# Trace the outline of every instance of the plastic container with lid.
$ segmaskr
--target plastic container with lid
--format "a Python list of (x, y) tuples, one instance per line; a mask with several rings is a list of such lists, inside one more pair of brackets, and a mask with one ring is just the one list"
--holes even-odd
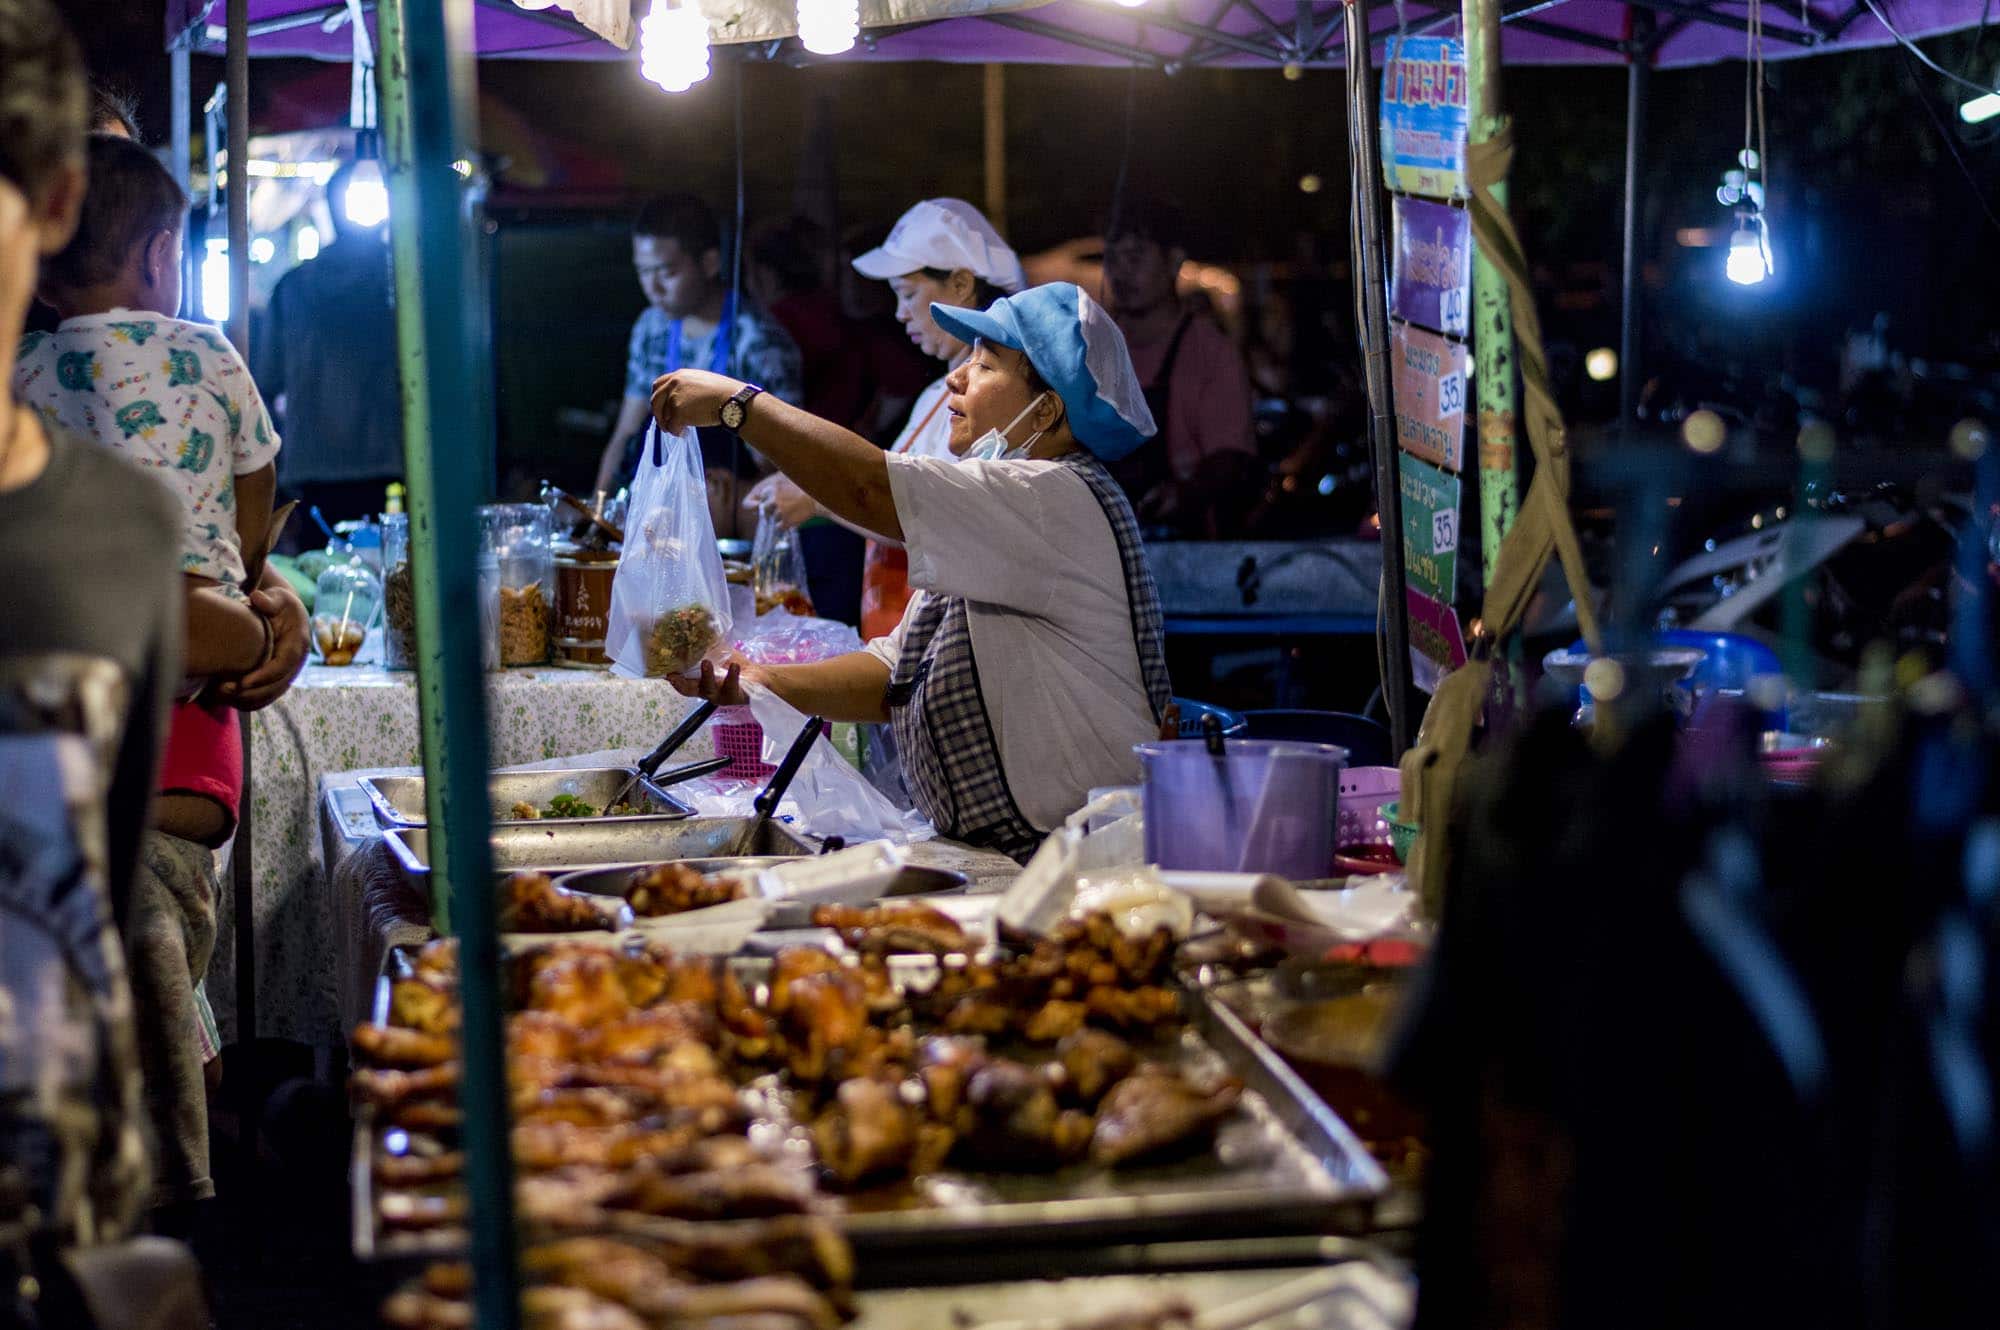
[(390, 670), (415, 670), (417, 661), (415, 599), (409, 548), (409, 519), (405, 513), (384, 513), (382, 520), (383, 600), (383, 666)]
[(482, 557), (491, 556), (496, 583), (499, 659), (503, 666), (538, 665), (549, 660), (551, 619), (554, 611), (556, 583), (552, 554), (550, 507), (539, 503), (487, 505), (479, 509)]

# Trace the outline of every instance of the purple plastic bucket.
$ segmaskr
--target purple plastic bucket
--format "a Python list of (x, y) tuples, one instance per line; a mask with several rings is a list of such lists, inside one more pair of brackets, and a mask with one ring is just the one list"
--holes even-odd
[(1218, 757), (1201, 741), (1138, 744), (1142, 775), (1147, 859), (1165, 869), (1272, 873), (1298, 880), (1324, 878), (1332, 873), (1340, 776), (1348, 753), (1333, 745), (1286, 741), (1226, 740)]

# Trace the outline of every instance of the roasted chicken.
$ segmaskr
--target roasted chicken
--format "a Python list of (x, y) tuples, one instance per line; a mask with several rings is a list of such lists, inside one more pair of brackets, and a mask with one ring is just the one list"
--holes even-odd
[(911, 953), (942, 956), (971, 950), (971, 940), (955, 919), (931, 906), (916, 902), (890, 902), (870, 907), (826, 905), (815, 908), (810, 919), (815, 926), (834, 929), (848, 946), (865, 954)]
[(1110, 1088), (1099, 1107), (1095, 1128), (1089, 1143), (1093, 1162), (1116, 1166), (1155, 1155), (1169, 1149), (1206, 1141), (1216, 1125), (1236, 1107), (1242, 1092), (1242, 1083), (1228, 1077), (1206, 1086), (1197, 1086), (1177, 1069), (1148, 1063)]
[(547, 875), (535, 873), (515, 873), (506, 879), (500, 890), (499, 927), (503, 932), (524, 933), (574, 932), (604, 929), (611, 923), (601, 906), (585, 897), (557, 887)]
[(685, 864), (667, 863), (633, 872), (623, 892), (635, 915), (646, 917), (668, 916), (741, 899), (746, 891), (743, 877), (735, 874), (707, 875)]

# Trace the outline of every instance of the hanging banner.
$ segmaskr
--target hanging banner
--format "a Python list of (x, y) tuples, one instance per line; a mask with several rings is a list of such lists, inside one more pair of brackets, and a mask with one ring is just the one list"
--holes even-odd
[(1380, 153), (1387, 187), (1392, 191), (1438, 198), (1468, 197), (1466, 159), (1470, 113), (1463, 43), (1453, 38), (1411, 37), (1387, 42), (1381, 97)]
[(1406, 585), (1449, 605), (1454, 600), (1461, 484), (1460, 479), (1407, 453), (1399, 453)]
[(1392, 309), (1399, 318), (1432, 331), (1460, 336), (1468, 334), (1472, 250), (1468, 211), (1438, 203), (1397, 196), (1393, 199)]
[(1409, 623), (1410, 652), (1413, 681), (1427, 693), (1434, 693), (1443, 676), (1463, 665), (1467, 658), (1458, 616), (1452, 607), (1410, 587), (1405, 592)]
[(1391, 364), (1397, 440), (1401, 448), (1454, 473), (1461, 471), (1466, 383), (1466, 349), (1432, 332), (1401, 323), (1391, 324)]

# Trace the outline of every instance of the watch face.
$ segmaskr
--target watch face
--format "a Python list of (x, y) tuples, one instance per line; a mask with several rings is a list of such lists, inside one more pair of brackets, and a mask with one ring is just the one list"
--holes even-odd
[(742, 403), (733, 399), (724, 404), (720, 412), (720, 422), (726, 428), (733, 430), (739, 428), (743, 421), (744, 415), (744, 408)]

